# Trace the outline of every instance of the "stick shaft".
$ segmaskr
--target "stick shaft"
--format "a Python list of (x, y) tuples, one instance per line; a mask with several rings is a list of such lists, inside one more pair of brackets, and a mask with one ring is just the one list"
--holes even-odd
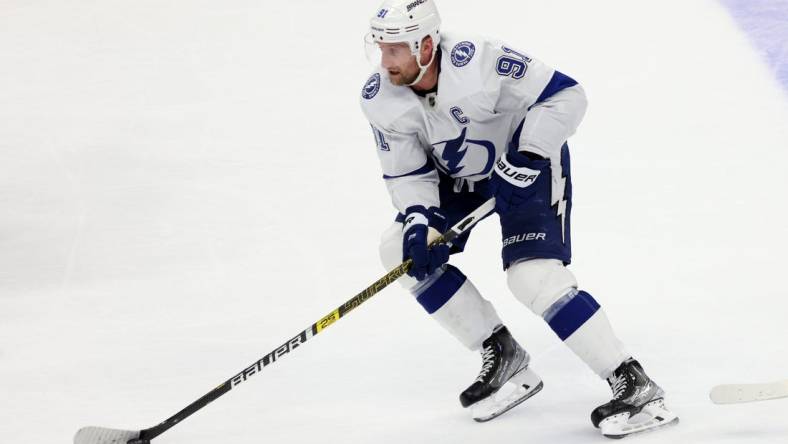
[[(166, 420), (155, 426), (141, 431), (139, 440), (131, 440), (128, 444), (144, 443), (158, 436), (215, 400), (222, 396), (258, 373), (265, 367), (277, 361), (315, 336), (374, 296), (407, 272), (413, 262), (409, 259), (379, 279), (374, 283), (303, 331), (263, 357)], [(451, 242), (493, 211), (495, 199), (490, 199), (438, 238), (432, 244)]]

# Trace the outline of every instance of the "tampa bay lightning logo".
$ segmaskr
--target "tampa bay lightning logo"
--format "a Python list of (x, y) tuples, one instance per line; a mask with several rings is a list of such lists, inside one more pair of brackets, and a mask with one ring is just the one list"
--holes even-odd
[[(446, 164), (437, 166), (447, 174), (455, 178), (479, 175), (487, 175), (492, 169), (495, 158), (495, 147), (492, 142), (484, 140), (472, 140), (466, 138), (467, 130), (466, 126), (457, 138), (436, 143), (432, 145), (440, 153), (440, 157)], [(462, 164), (465, 159), (466, 163), (479, 164), (484, 163), (484, 167), (479, 171), (464, 171), (466, 166)]]
[(472, 42), (468, 41), (463, 41), (454, 46), (451, 53), (451, 60), (454, 65), (458, 67), (462, 67), (466, 65), (470, 62), (473, 57), (475, 53), (475, 46)]
[(377, 94), (380, 89), (381, 83), (381, 78), (379, 73), (374, 73), (368, 80), (365, 84), (362, 90), (362, 97), (368, 100), (372, 99)]

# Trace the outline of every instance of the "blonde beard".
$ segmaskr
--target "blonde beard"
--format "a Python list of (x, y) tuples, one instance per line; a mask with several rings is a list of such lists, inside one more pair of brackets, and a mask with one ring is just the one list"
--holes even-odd
[(418, 76), (421, 70), (416, 66), (412, 74), (408, 75), (405, 72), (401, 71), (396, 77), (392, 77), (391, 74), (389, 76), (391, 83), (398, 86), (408, 85), (415, 81)]

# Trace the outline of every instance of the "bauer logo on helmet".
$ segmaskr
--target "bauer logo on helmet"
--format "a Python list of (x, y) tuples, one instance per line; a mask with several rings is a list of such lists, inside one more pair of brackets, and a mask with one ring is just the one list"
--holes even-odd
[(409, 12), (414, 8), (418, 6), (427, 2), (429, 0), (417, 0), (407, 5), (407, 11)]

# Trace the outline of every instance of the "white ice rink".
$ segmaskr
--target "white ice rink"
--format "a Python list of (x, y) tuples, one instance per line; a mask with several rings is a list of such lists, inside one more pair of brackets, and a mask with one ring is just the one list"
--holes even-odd
[[(144, 429), (163, 420), (316, 321), (383, 274), (377, 254), (378, 236), (394, 216), (379, 170), (373, 137), (357, 103), (369, 71), (361, 40), (378, 1), (165, 0), (0, 0), (0, 444), (67, 444), (81, 425)], [(667, 403), (682, 417), (679, 427), (627, 439), (639, 443), (788, 443), (788, 400), (728, 406), (711, 405), (709, 387), (723, 382), (757, 382), (788, 378), (788, 290), (785, 283), (788, 242), (788, 95), (728, 12), (715, 1), (442, 0), (444, 28), (497, 36), (579, 80), (590, 94), (589, 114), (572, 141), (574, 195), (572, 268), (582, 285), (604, 305), (620, 337), (668, 394)], [(546, 326), (510, 295), (500, 266), (498, 220), (492, 217), (476, 229), (465, 254), (452, 258), (494, 304), (518, 340), (535, 356), (534, 367), (546, 380), (542, 394), (486, 425), (472, 422), (456, 398), (479, 371), (480, 359), (447, 334), (398, 286), (388, 289), (297, 351), (155, 440), (159, 443), (220, 444), (278, 443), (476, 444), (607, 443), (590, 424), (589, 411), (610, 397), (609, 388), (572, 355)]]

